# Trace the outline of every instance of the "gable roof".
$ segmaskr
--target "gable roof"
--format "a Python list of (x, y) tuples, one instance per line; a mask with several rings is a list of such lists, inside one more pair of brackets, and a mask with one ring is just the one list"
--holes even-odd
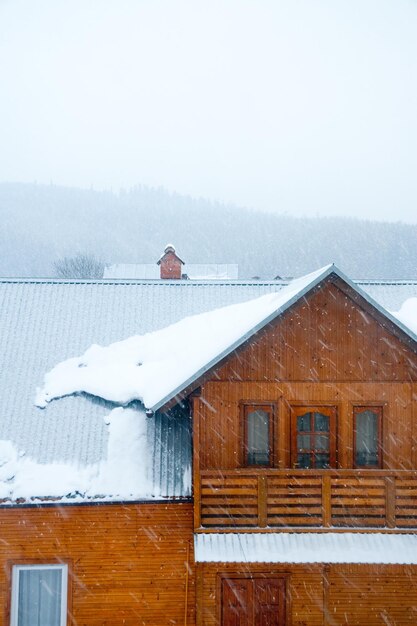
[(43, 407), (52, 400), (75, 393), (84, 392), (125, 406), (136, 399), (144, 404), (145, 408), (153, 412), (165, 407), (172, 401), (187, 395), (199, 382), (202, 376), (214, 368), (234, 351), (252, 338), (255, 334), (325, 282), (329, 277), (342, 283), (354, 297), (359, 297), (372, 308), (393, 332), (409, 343), (413, 349), (417, 350), (417, 336), (353, 283), (335, 265), (331, 265), (294, 281), (275, 294), (269, 294), (248, 302), (189, 317), (161, 330), (142, 336), (135, 336), (105, 347), (93, 346), (80, 357), (73, 358), (59, 364), (46, 375), (44, 387), (38, 394), (37, 405)]
[[(34, 403), (35, 390), (42, 382), (45, 373), (58, 363), (83, 352), (92, 344), (108, 345), (125, 337), (155, 331), (186, 317), (224, 306), (243, 302), (268, 294), (279, 294), (288, 285), (288, 281), (138, 281), (22, 279), (2, 279), (0, 286), (0, 439), (12, 442), (18, 454), (40, 463), (67, 463), (79, 468), (91, 467), (106, 458), (109, 444), (109, 430), (104, 420), (114, 408), (113, 403), (79, 393), (50, 403), (46, 411), (39, 410)], [(190, 438), (186, 428), (158, 413), (147, 424), (148, 450), (153, 461), (152, 468), (153, 495), (180, 496), (189, 494), (188, 470), (190, 462)], [(358, 293), (366, 289), (367, 295), (393, 310), (398, 310), (404, 299), (417, 296), (417, 281), (359, 281), (353, 285)], [(154, 460), (164, 458), (162, 465)]]
[[(213, 369), (233, 352), (248, 341), (258, 332), (285, 312), (320, 285), (330, 276), (336, 277), (344, 283), (352, 293), (359, 296), (383, 318), (389, 325), (390, 330), (408, 344), (417, 353), (417, 336), (413, 330), (384, 308), (333, 264), (330, 264), (310, 274), (295, 280), (284, 287), (280, 291), (270, 303), (273, 310), (269, 312), (265, 311), (266, 315), (261, 312), (259, 321), (243, 333), (235, 340), (226, 345), (222, 351), (217, 354), (184, 382), (173, 389), (164, 397), (148, 408), (155, 411), (167, 405), (176, 398), (180, 399), (185, 390), (190, 390), (197, 385), (203, 375)], [(242, 313), (249, 303), (241, 305)]]

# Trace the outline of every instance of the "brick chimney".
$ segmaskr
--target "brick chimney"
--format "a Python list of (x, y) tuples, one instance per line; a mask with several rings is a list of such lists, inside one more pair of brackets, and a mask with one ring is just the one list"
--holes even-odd
[(160, 258), (157, 263), (160, 267), (160, 279), (175, 279), (179, 280), (182, 276), (182, 266), (184, 263), (177, 255), (174, 247), (172, 244), (168, 244), (164, 250), (164, 254)]

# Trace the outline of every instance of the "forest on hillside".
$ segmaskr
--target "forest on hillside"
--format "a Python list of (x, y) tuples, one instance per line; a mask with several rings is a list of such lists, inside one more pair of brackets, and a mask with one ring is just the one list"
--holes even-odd
[(55, 275), (54, 264), (63, 257), (84, 254), (93, 255), (105, 263), (151, 263), (157, 261), (166, 243), (172, 243), (186, 263), (238, 263), (240, 278), (260, 277), (265, 278), (297, 276), (334, 262), (352, 278), (417, 278), (417, 225), (360, 220), (349, 218), (300, 218), (284, 214), (270, 214), (172, 193), (160, 188), (137, 187), (119, 192), (88, 190), (50, 185), (3, 183), (0, 187), (0, 276), (46, 277)]

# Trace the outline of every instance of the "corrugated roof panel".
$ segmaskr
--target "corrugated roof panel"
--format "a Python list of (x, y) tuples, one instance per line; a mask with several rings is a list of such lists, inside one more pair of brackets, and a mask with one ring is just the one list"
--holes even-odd
[(217, 562), (226, 563), (230, 562), (253, 563), (363, 563), (398, 564), (417, 564), (417, 535), (382, 533), (342, 533), (323, 532), (319, 533), (200, 533), (195, 535), (195, 562)]
[[(104, 401), (84, 396), (69, 397), (53, 402), (43, 411), (34, 406), (36, 387), (41, 385), (46, 372), (59, 362), (83, 352), (93, 343), (104, 345), (134, 335), (161, 328), (188, 315), (231, 303), (250, 299), (271, 291), (271, 285), (259, 284), (250, 286), (225, 283), (195, 283), (181, 281), (175, 284), (156, 281), (135, 283), (80, 281), (42, 281), (13, 280), (0, 282), (0, 439), (11, 440), (21, 452), (41, 463), (60, 462), (74, 463), (82, 466), (97, 462), (106, 456), (108, 436), (103, 418), (114, 407)], [(165, 463), (172, 464), (159, 474), (159, 493), (172, 495), (189, 495), (188, 487), (182, 482), (190, 464), (190, 444), (184, 429), (171, 440), (172, 426), (166, 431), (164, 440), (162, 417), (160, 422), (161, 435), (150, 442), (150, 449), (155, 449), (155, 455), (168, 448), (172, 453), (166, 454)]]

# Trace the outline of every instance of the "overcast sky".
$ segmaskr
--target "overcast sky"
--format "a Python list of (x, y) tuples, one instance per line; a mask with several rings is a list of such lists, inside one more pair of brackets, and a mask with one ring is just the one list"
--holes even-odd
[(145, 184), (250, 207), (299, 215), (346, 215), (417, 222), (417, 0), (0, 0), (0, 181), (40, 182), (110, 189)]

